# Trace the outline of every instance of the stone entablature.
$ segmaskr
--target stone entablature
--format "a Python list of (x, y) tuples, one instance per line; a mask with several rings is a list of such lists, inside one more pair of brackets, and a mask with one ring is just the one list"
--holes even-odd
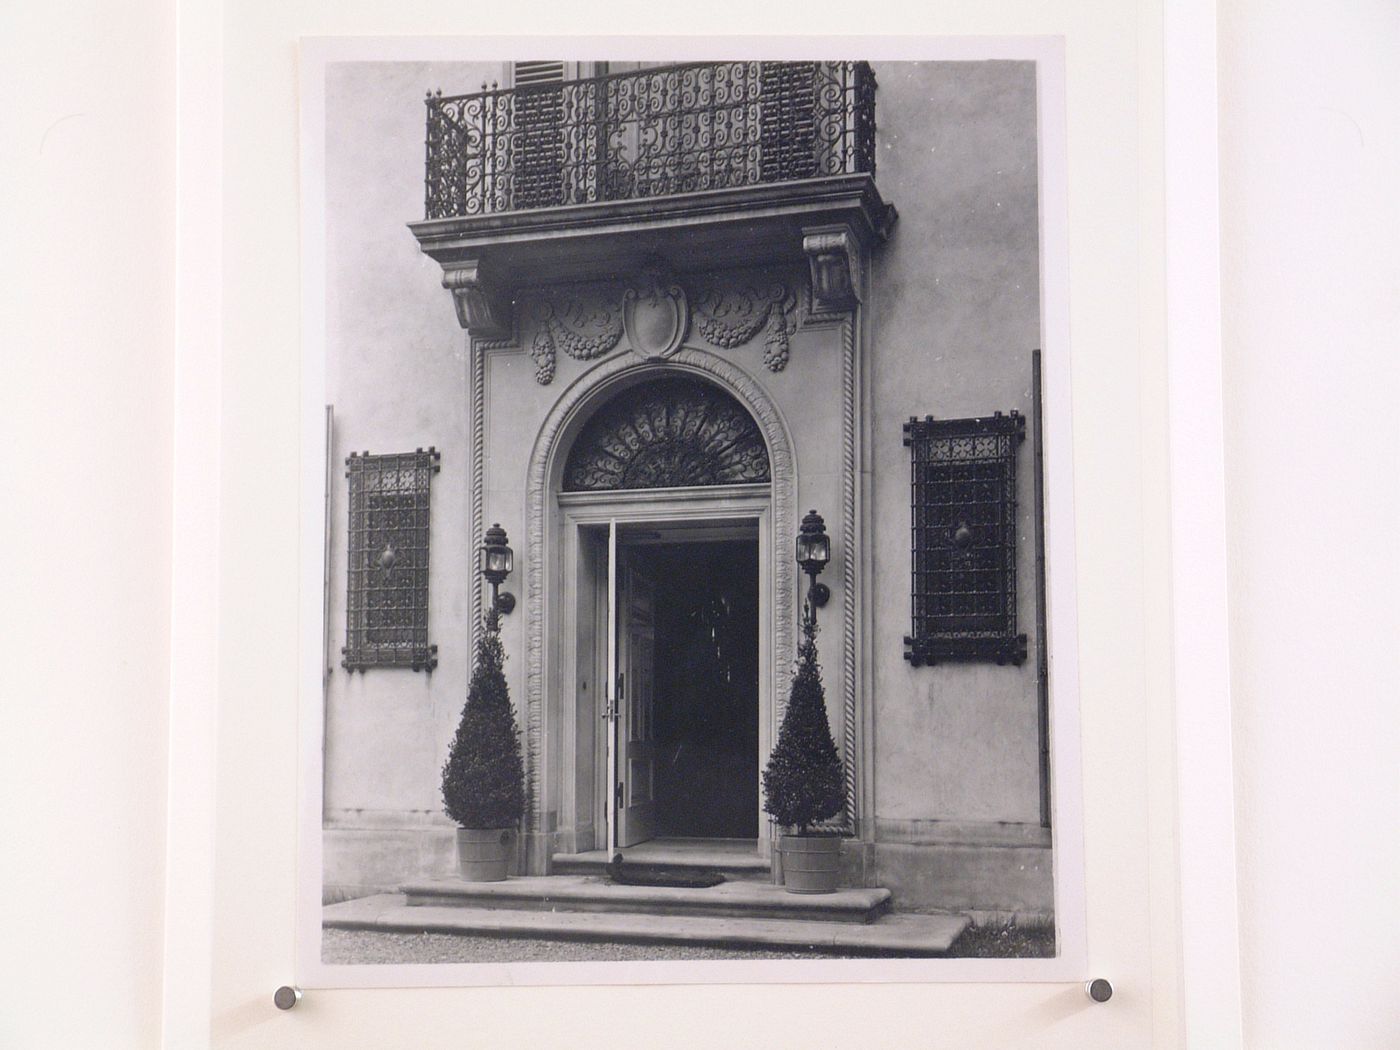
[(520, 213), (430, 220), (409, 224), (423, 251), (444, 267), (443, 285), (454, 295), (459, 323), (479, 339), (507, 339), (518, 320), (516, 298), (529, 286), (596, 281), (598, 276), (641, 275), (656, 258), (667, 260), (675, 270), (689, 273), (728, 269), (738, 260), (757, 266), (802, 262), (808, 266), (810, 283), (804, 294), (816, 313), (832, 314), (850, 309), (861, 298), (863, 255), (886, 239), (896, 219), (895, 208), (882, 200), (871, 174), (853, 174), (788, 183), (684, 194), (641, 201), (622, 201), (539, 209)]

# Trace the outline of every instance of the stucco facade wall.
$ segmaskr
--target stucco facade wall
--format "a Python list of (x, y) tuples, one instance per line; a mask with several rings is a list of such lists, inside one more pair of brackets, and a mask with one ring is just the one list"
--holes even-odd
[[(1032, 418), (1032, 351), (1040, 345), (1035, 71), (1032, 63), (877, 63), (879, 141), (877, 183), (901, 214), (890, 241), (874, 254), (870, 301), (871, 439), (873, 507), (876, 812), (882, 820), (1039, 823), (1038, 734), (1035, 665), (949, 664), (916, 669), (900, 658), (903, 636), (909, 632), (909, 451), (903, 447), (902, 424), (911, 416), (960, 417), (1015, 411)], [(1018, 628), (1035, 648), (1033, 466), (1029, 436), (1018, 455)]]
[[(441, 811), (438, 776), (466, 691), (471, 659), (462, 628), (469, 613), (469, 573), (474, 563), (469, 537), (467, 340), (456, 322), (436, 264), (422, 255), (405, 223), (423, 215), (422, 160), (425, 90), (473, 90), (485, 79), (501, 76), (499, 64), (349, 63), (330, 66), (326, 88), (326, 266), (327, 398), (333, 407), (330, 623), (332, 672), (326, 709), (325, 752), (325, 813), (329, 826), (352, 829), (450, 824)], [(338, 666), (345, 633), (347, 516), (344, 459), (351, 452), (389, 453), (433, 446), (442, 453), (441, 470), (431, 483), (430, 640), (439, 644), (439, 664), (431, 674), (386, 669), (350, 674)]]
[[(1038, 718), (1035, 660), (1033, 463), (1029, 438), (1019, 451), (1018, 629), (1028, 634), (1031, 656), (1021, 667), (953, 663), (915, 669), (902, 657), (909, 620), (909, 456), (901, 426), (911, 416), (965, 416), (1017, 410), (1031, 417), (1031, 352), (1040, 342), (1034, 68), (1030, 63), (878, 63), (878, 185), (901, 214), (891, 239), (872, 254), (860, 336), (866, 414), (862, 463), (869, 576), (869, 675), (842, 657), (843, 573), (841, 402), (842, 344), (840, 325), (806, 325), (806, 267), (799, 259), (756, 276), (786, 282), (795, 293), (790, 360), (781, 372), (763, 366), (763, 335), (730, 350), (709, 345), (693, 328), (685, 343), (741, 369), (777, 408), (793, 444), (797, 510), (820, 509), (833, 536), (833, 560), (823, 578), (834, 594), (822, 617), (821, 651), (833, 729), (842, 744), (841, 683), (855, 672), (872, 740), (849, 742), (862, 762), (862, 835), (876, 849), (861, 878), (880, 878), (915, 904), (939, 904), (957, 884), (957, 906), (1049, 910), (1048, 836), (1039, 829)], [(345, 625), (345, 487), (340, 465), (350, 451), (391, 452), (435, 445), (443, 459), (432, 490), (430, 632), (440, 660), (432, 675), (393, 669), (331, 675), (326, 724), (326, 882), (365, 885), (448, 868), (448, 823), (439, 810), (438, 773), (467, 691), (472, 603), (470, 341), (459, 328), (437, 264), (422, 254), (405, 224), (422, 215), (423, 91), (461, 92), (501, 76), (500, 66), (353, 63), (333, 67), (327, 85), (327, 398), (335, 405), (331, 583), (332, 664), (338, 663)], [(528, 510), (527, 466), (544, 420), (559, 397), (600, 365), (558, 353), (552, 383), (540, 385), (530, 350), (538, 323), (528, 287), (520, 292), (517, 344), (482, 351), (485, 385), (484, 521), (504, 524), (517, 552), (517, 571), (506, 587), (523, 597)], [(521, 607), (504, 624), (508, 682), (519, 712), (527, 699), (526, 615)], [(753, 281), (739, 245), (728, 281)], [(369, 128), (374, 152), (349, 152)], [(774, 550), (789, 557), (791, 537), (776, 537)], [(979, 900), (979, 880), (1004, 886)], [(603, 361), (630, 354), (625, 337)]]

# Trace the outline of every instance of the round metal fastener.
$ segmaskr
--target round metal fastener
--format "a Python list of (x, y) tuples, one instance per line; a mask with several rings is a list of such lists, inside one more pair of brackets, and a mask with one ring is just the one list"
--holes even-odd
[(1085, 983), (1085, 992), (1091, 1000), (1097, 1003), (1103, 1003), (1109, 1001), (1113, 994), (1113, 986), (1106, 978), (1095, 978)]
[(291, 986), (280, 986), (274, 994), (273, 1000), (276, 1007), (280, 1010), (290, 1010), (299, 1002), (302, 996), (302, 990)]

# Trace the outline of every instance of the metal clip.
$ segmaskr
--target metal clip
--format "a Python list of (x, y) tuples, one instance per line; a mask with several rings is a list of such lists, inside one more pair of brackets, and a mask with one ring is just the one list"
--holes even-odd
[(276, 990), (273, 997), (274, 1005), (280, 1010), (286, 1011), (292, 1009), (301, 999), (303, 994), (301, 988), (283, 985)]
[(1086, 994), (1093, 1002), (1104, 1003), (1110, 1000), (1113, 994), (1113, 986), (1106, 978), (1096, 978), (1086, 982), (1084, 986)]

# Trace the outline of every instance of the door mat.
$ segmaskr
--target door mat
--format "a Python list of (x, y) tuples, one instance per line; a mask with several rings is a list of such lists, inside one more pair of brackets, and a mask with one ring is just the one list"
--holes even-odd
[(605, 866), (609, 880), (615, 883), (625, 885), (688, 888), (708, 888), (724, 882), (725, 878), (720, 872), (712, 870), (679, 871), (655, 865), (625, 862), (619, 854)]

